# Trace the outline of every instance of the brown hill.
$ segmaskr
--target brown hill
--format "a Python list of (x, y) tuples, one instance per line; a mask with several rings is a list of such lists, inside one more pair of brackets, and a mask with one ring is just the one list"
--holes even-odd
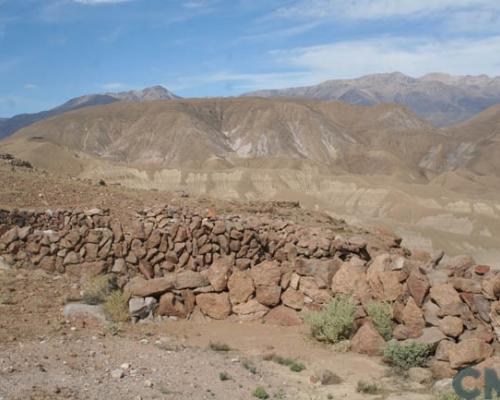
[(445, 136), (405, 108), (396, 105), (356, 106), (343, 103), (280, 99), (239, 98), (229, 99), (176, 100), (141, 103), (116, 103), (104, 106), (87, 108), (42, 121), (22, 130), (6, 141), (2, 147), (41, 166), (53, 161), (40, 159), (40, 146), (58, 146), (60, 152), (72, 152), (130, 165), (146, 165), (152, 168), (159, 167), (196, 169), (230, 167), (249, 163), (256, 159), (273, 166), (273, 160), (285, 160), (318, 165), (334, 170), (368, 174), (406, 174), (415, 178), (421, 175), (423, 170), (439, 172), (448, 168), (446, 161), (453, 152), (455, 139)]
[(494, 133), (498, 126), (494, 108), (468, 123), (444, 130), (435, 129), (405, 108), (395, 105), (357, 106), (343, 103), (290, 99), (246, 98), (156, 101), (137, 104), (122, 102), (74, 111), (36, 123), (0, 143), (0, 152), (10, 152), (38, 167), (62, 174), (106, 181), (137, 188), (173, 191), (182, 190), (193, 196), (208, 196), (218, 199), (259, 200), (294, 200), (309, 208), (323, 210), (351, 221), (388, 226), (403, 236), (408, 247), (444, 249), (451, 254), (469, 253), (485, 264), (500, 260), (500, 170), (497, 163), (499, 151)]

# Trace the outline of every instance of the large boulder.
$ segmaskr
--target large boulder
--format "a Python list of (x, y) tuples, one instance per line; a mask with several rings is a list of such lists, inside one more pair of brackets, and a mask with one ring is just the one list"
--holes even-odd
[(125, 290), (133, 296), (142, 297), (146, 297), (158, 295), (162, 294), (170, 290), (174, 289), (175, 277), (171, 275), (165, 277), (148, 280), (141, 277), (136, 277), (130, 280), (128, 284), (125, 286)]
[(351, 349), (355, 352), (363, 354), (372, 355), (380, 355), (382, 352), (385, 345), (385, 339), (380, 335), (371, 322), (366, 322), (356, 333), (352, 339), (351, 344)]
[(279, 263), (274, 261), (265, 261), (251, 268), (251, 276), (256, 287), (257, 286), (266, 286), (279, 285), (281, 279), (281, 275), (282, 271)]
[(454, 346), (450, 347), (448, 355), (451, 367), (457, 369), (476, 364), (485, 360), (490, 357), (493, 351), (492, 347), (483, 341), (478, 339), (468, 339), (458, 343)]
[(277, 305), (280, 301), (281, 291), (281, 286), (275, 285), (271, 286), (258, 286), (256, 290), (256, 298), (258, 302), (264, 305), (269, 306), (273, 306)]
[(304, 304), (304, 294), (299, 291), (294, 289), (290, 287), (282, 294), (281, 299), (283, 304), (289, 307), (297, 310), (301, 310), (303, 308)]
[(418, 306), (421, 307), (428, 292), (430, 288), (430, 284), (428, 279), (426, 275), (417, 270), (413, 270), (410, 274), (406, 282), (408, 290), (410, 294), (413, 298)]
[(431, 287), (430, 291), (430, 295), (433, 300), (438, 304), (440, 308), (444, 308), (457, 306), (458, 304), (462, 303), (460, 296), (453, 286), (453, 285), (449, 283), (444, 283), (446, 284), (441, 284)]
[(265, 317), (265, 322), (271, 325), (285, 326), (289, 326), (300, 325), (302, 322), (297, 312), (294, 310), (285, 306), (281, 305), (272, 309)]
[(452, 316), (445, 316), (440, 322), (439, 327), (444, 334), (448, 336), (456, 338), (461, 335), (464, 329), (463, 323), (461, 318), (456, 317)]
[(215, 290), (216, 291), (223, 291), (227, 288), (227, 284), (232, 268), (234, 264), (234, 257), (223, 257), (214, 261), (210, 267), (207, 271), (207, 277), (210, 283)]
[(196, 303), (204, 314), (212, 318), (221, 320), (226, 318), (230, 315), (231, 311), (231, 305), (229, 299), (229, 295), (226, 293), (203, 293), (196, 296)]
[(255, 289), (251, 275), (249, 270), (244, 270), (242, 271), (234, 271), (230, 277), (228, 281), (229, 294), (231, 302), (234, 305), (246, 302), (250, 297), (254, 293)]
[(193, 289), (206, 286), (210, 283), (207, 277), (199, 272), (191, 271), (192, 270), (188, 270), (177, 273), (175, 277), (175, 288), (179, 290), (184, 289)]
[(421, 336), (422, 332), (425, 327), (425, 322), (423, 313), (421, 309), (417, 305), (413, 297), (409, 297), (406, 304), (402, 314), (402, 319), (404, 323), (408, 328), (409, 332), (409, 337), (414, 338)]

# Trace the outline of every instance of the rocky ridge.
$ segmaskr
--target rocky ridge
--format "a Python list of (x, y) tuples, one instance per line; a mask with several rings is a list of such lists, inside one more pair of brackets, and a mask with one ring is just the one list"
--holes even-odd
[(263, 319), (269, 324), (292, 325), (301, 324), (301, 312), (319, 309), (339, 293), (352, 294), (359, 304), (352, 343), (353, 351), (373, 355), (380, 354), (385, 341), (375, 329), (366, 312), (367, 306), (374, 301), (390, 302), (393, 314), (393, 338), (403, 342), (414, 340), (431, 345), (434, 353), (431, 368), (436, 378), (451, 377), (461, 368), (483, 362), (490, 364), (498, 361), (494, 353), (497, 348), (500, 329), (500, 275), (492, 266), (478, 265), (467, 255), (443, 261), (443, 253), (433, 256), (424, 252), (409, 252), (401, 246), (401, 240), (389, 232), (378, 232), (378, 238), (345, 237), (338, 230), (321, 227), (304, 227), (281, 218), (228, 215), (216, 216), (209, 211), (202, 213), (184, 207), (160, 206), (140, 211), (130, 226), (123, 226), (120, 221), (110, 217), (108, 209), (41, 211), (0, 210), (0, 253), (5, 267), (41, 268), (50, 272), (64, 273), (79, 280), (103, 274), (113, 274), (118, 286), (130, 294), (129, 308), (133, 318), (159, 317), (228, 319), (243, 320)]

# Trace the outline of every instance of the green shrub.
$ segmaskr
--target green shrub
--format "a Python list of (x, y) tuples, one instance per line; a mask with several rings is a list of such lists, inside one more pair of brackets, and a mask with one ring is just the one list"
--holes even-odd
[(375, 394), (379, 393), (380, 389), (378, 385), (376, 383), (372, 383), (363, 381), (358, 381), (356, 389), (358, 393), (371, 394)]
[(384, 357), (387, 362), (394, 367), (400, 370), (405, 371), (413, 367), (425, 367), (431, 354), (431, 348), (429, 345), (413, 341), (406, 344), (402, 344), (396, 341), (388, 343), (384, 351)]
[(336, 343), (344, 339), (349, 339), (353, 329), (353, 325), (356, 313), (357, 306), (352, 296), (344, 294), (339, 294), (333, 299), (320, 311), (311, 313), (306, 316), (306, 321), (310, 326), (312, 336), (318, 340), (332, 343)]
[(264, 400), (269, 398), (269, 395), (263, 387), (257, 387), (252, 394), (252, 396), (257, 398), (260, 399), (264, 399)]
[(220, 371), (219, 376), (220, 381), (226, 381), (231, 379), (230, 375), (226, 372), (221, 372)]
[(435, 400), (459, 400), (461, 399), (456, 393), (449, 391), (445, 392), (441, 392), (434, 396)]
[(113, 322), (118, 323), (124, 322), (128, 321), (130, 316), (129, 313), (128, 304), (129, 296), (120, 290), (112, 292), (105, 298), (103, 306), (105, 313), (110, 317)]
[(101, 275), (90, 279), (84, 284), (83, 291), (83, 302), (87, 304), (94, 305), (103, 303), (111, 292), (110, 276), (106, 275)]
[(255, 365), (251, 362), (247, 360), (244, 360), (242, 364), (244, 368), (252, 374), (254, 375), (257, 374), (257, 369)]
[(372, 302), (367, 305), (366, 310), (368, 315), (371, 319), (373, 323), (375, 328), (386, 341), (391, 339), (392, 335), (392, 331), (393, 325), (392, 320), (393, 314), (392, 309), (392, 305), (387, 302)]
[(281, 365), (289, 367), (291, 371), (296, 372), (300, 372), (304, 370), (306, 368), (304, 364), (292, 358), (285, 358), (276, 354), (272, 353), (265, 356), (262, 358), (266, 361), (272, 361)]

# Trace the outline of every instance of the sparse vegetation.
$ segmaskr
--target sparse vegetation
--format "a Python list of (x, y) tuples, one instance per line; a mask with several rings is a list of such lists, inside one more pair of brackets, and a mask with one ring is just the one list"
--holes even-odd
[(129, 319), (128, 303), (129, 297), (128, 295), (121, 291), (113, 291), (106, 297), (103, 306), (105, 313), (110, 317), (113, 322), (118, 323), (127, 322)]
[(231, 376), (226, 372), (221, 372), (220, 371), (219, 376), (220, 381), (226, 381), (231, 380)]
[(406, 371), (413, 367), (425, 367), (431, 354), (431, 349), (429, 345), (413, 341), (406, 344), (402, 344), (393, 340), (393, 342), (389, 342), (384, 350), (384, 358), (393, 367), (402, 372)]
[(300, 372), (306, 369), (305, 365), (302, 363), (292, 358), (285, 358), (276, 354), (272, 353), (263, 357), (264, 361), (272, 361), (281, 365), (289, 367), (291, 371), (296, 372)]
[(435, 400), (460, 400), (461, 398), (455, 393), (451, 391), (443, 391), (434, 396)]
[(85, 283), (83, 290), (83, 301), (87, 304), (94, 305), (103, 303), (111, 292), (110, 281), (110, 277), (107, 275), (101, 275), (90, 279)]
[(12, 300), (11, 296), (6, 294), (0, 294), (0, 305), (6, 305), (11, 304)]
[(218, 342), (210, 342), (209, 347), (211, 350), (219, 352), (228, 352), (232, 350), (230, 346), (224, 343)]
[(253, 391), (252, 396), (259, 399), (267, 399), (269, 398), (269, 394), (267, 392), (263, 387), (259, 386)]
[(326, 341), (332, 343), (338, 343), (340, 340), (349, 339), (352, 332), (357, 306), (352, 296), (344, 294), (339, 294), (333, 299), (320, 311), (311, 313), (306, 316), (306, 322), (308, 322), (311, 328), (311, 333), (314, 338), (321, 341)]
[(255, 375), (257, 373), (257, 369), (255, 365), (251, 362), (247, 360), (244, 360), (242, 364), (245, 369), (250, 372), (250, 373)]
[(379, 387), (376, 383), (363, 381), (358, 381), (356, 390), (360, 393), (369, 394), (377, 394), (381, 391)]
[(388, 302), (372, 302), (367, 305), (366, 310), (368, 315), (371, 319), (375, 328), (386, 341), (391, 339), (392, 335), (393, 322), (392, 321), (393, 314), (392, 309), (392, 305)]

